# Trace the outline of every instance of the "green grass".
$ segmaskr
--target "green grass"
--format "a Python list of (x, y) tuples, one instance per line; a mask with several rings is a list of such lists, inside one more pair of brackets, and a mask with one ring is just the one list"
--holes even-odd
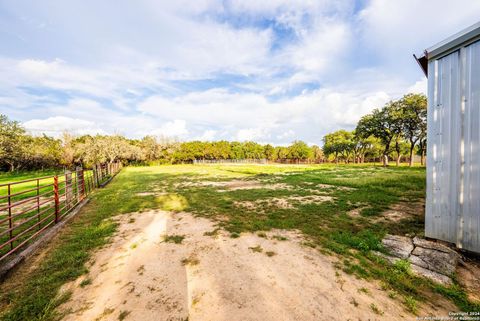
[(45, 169), (47, 170), (29, 171), (24, 171), (4, 172), (0, 172), (0, 184), (9, 183), (9, 182), (25, 180), (38, 177), (41, 177), (54, 175), (59, 173), (63, 173), (63, 171), (59, 169)]
[[(403, 262), (391, 265), (371, 252), (384, 251), (380, 242), (386, 233), (423, 235), (423, 215), (406, 218), (399, 222), (392, 222), (376, 219), (391, 205), (400, 202), (414, 202), (425, 198), (425, 169), (420, 167), (376, 167), (369, 165), (341, 166), (327, 165), (286, 165), (282, 166), (234, 165), (169, 165), (154, 167), (132, 167), (124, 169), (106, 188), (95, 192), (92, 201), (64, 231), (42, 263), (20, 286), (2, 293), (0, 302), (5, 308), (0, 320), (53, 320), (56, 316), (55, 307), (68, 298), (55, 296), (60, 286), (86, 273), (85, 264), (95, 249), (107, 243), (116, 229), (113, 217), (119, 214), (157, 209), (172, 211), (185, 211), (217, 221), (218, 228), (226, 230), (233, 239), (246, 232), (252, 232), (263, 237), (271, 229), (298, 229), (308, 238), (306, 243), (322, 252), (341, 257), (337, 268), (361, 278), (380, 280), (388, 293), (396, 293), (395, 297), (410, 311), (416, 310), (418, 303), (429, 299), (428, 293), (435, 293), (450, 299), (463, 311), (480, 310), (479, 306), (469, 301), (464, 291), (456, 284), (450, 287), (440, 286), (411, 274), (407, 263)], [(286, 184), (291, 189), (250, 189), (230, 190), (198, 183), (206, 181), (228, 181), (233, 179), (256, 180), (266, 184)], [(258, 208), (252, 209), (236, 206), (236, 202), (252, 202), (273, 198), (302, 197), (320, 195), (333, 197), (332, 201), (305, 203), (292, 201), (293, 208), (278, 208), (266, 202), (258, 202)], [(181, 243), (183, 236), (167, 235), (168, 242)], [(349, 211), (363, 208), (359, 216), (348, 215)], [(282, 241), (286, 238), (279, 236), (274, 238)], [(151, 191), (159, 193), (138, 194)]]
[(164, 242), (170, 243), (181, 244), (185, 237), (184, 235), (165, 235), (164, 238)]

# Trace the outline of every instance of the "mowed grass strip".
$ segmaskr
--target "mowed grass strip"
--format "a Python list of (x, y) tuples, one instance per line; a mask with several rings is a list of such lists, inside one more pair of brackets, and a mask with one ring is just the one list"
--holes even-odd
[[(381, 214), (393, 204), (400, 202), (415, 202), (424, 198), (425, 188), (425, 168), (391, 167), (385, 168), (368, 165), (338, 166), (328, 164), (307, 166), (209, 165), (184, 165), (149, 167), (130, 167), (123, 170), (107, 188), (97, 191), (93, 196), (93, 200), (63, 232), (39, 267), (21, 285), (2, 294), (2, 304), (5, 308), (1, 320), (51, 320), (57, 317), (55, 307), (68, 298), (68, 293), (58, 297), (57, 291), (64, 283), (74, 280), (86, 272), (85, 264), (95, 249), (106, 243), (117, 227), (111, 218), (121, 213), (140, 212), (150, 209), (161, 209), (171, 211), (186, 211), (218, 221), (220, 227), (230, 232), (232, 237), (237, 237), (244, 232), (261, 232), (276, 228), (301, 230), (307, 237), (305, 245), (317, 248), (323, 253), (340, 257), (338, 268), (362, 278), (380, 280), (385, 291), (395, 294), (407, 309), (414, 312), (417, 301), (431, 300), (435, 293), (451, 299), (463, 311), (480, 310), (478, 305), (468, 301), (466, 294), (456, 283), (450, 287), (443, 287), (413, 275), (407, 261), (392, 266), (371, 252), (382, 251), (381, 240), (386, 233), (423, 235), (423, 214), (409, 216), (395, 222), (380, 220)], [(286, 184), (288, 189), (257, 188), (251, 189), (227, 189), (220, 184), (212, 185), (197, 183), (234, 180), (255, 180), (265, 185)], [(330, 196), (331, 200), (319, 202), (307, 202), (295, 201), (313, 195)], [(283, 208), (272, 205), (268, 199), (290, 199), (290, 208)], [(256, 207), (252, 208), (237, 206), (240, 202), (255, 202), (259, 200), (268, 200), (256, 203)], [(359, 208), (359, 215), (353, 216), (348, 213)]]

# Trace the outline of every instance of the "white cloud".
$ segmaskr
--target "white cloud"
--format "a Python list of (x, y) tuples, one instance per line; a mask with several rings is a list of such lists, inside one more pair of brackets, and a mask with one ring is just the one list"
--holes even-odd
[(238, 130), (235, 136), (235, 139), (241, 141), (264, 141), (269, 138), (269, 136), (267, 130), (263, 128), (248, 128), (246, 129), (242, 129)]
[(179, 137), (179, 138), (183, 137), (188, 134), (188, 131), (185, 120), (176, 119), (176, 120), (164, 123), (162, 126), (151, 131), (150, 130), (150, 135), (156, 136), (169, 137)]
[(389, 0), (372, 0), (366, 8), (360, 13), (360, 19), (364, 44), (382, 53), (383, 58), (398, 63), (398, 59), (411, 59), (411, 53), (418, 53), (466, 27), (479, 21), (480, 1), (462, 0), (426, 0), (422, 1), (410, 0), (393, 1)]
[(341, 60), (344, 55), (341, 53), (346, 51), (351, 38), (349, 26), (344, 23), (333, 20), (316, 24), (311, 30), (303, 32), (300, 44), (294, 45), (287, 49), (286, 53), (288, 57), (287, 61), (291, 63), (298, 69), (308, 74), (313, 74), (313, 79), (318, 78), (318, 73), (324, 71), (329, 67), (334, 67), (332, 62)]
[(44, 77), (57, 71), (62, 62), (61, 60), (57, 59), (51, 62), (42, 61), (42, 60), (29, 59), (25, 59), (18, 63), (19, 70), (25, 74), (31, 76), (37, 76)]
[(205, 130), (202, 135), (195, 138), (195, 140), (206, 141), (212, 141), (214, 140), (217, 133), (217, 132), (218, 131), (209, 129), (210, 130)]
[(64, 132), (68, 132), (73, 134), (80, 135), (93, 134), (91, 135), (100, 134), (107, 134), (102, 128), (98, 128), (94, 122), (88, 121), (81, 119), (67, 117), (61, 116), (56, 116), (54, 117), (49, 117), (45, 119), (33, 119), (23, 123), (23, 126), (30, 132), (35, 135), (45, 133), (51, 136), (58, 137)]
[(278, 139), (284, 141), (286, 139), (291, 139), (295, 137), (295, 132), (292, 130), (288, 130), (278, 135), (277, 136)]
[(422, 77), (422, 79), (417, 81), (414, 85), (410, 86), (407, 90), (407, 92), (412, 93), (416, 93), (427, 94), (427, 88), (428, 82), (426, 77)]

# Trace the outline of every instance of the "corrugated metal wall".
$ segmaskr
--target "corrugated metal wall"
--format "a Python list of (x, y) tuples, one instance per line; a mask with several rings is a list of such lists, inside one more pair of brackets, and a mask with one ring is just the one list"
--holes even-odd
[(463, 248), (478, 252), (480, 252), (480, 41), (470, 45), (465, 48), (465, 89), (464, 140), (465, 148), (464, 159), (465, 163), (464, 168), (464, 176), (463, 185), (464, 191), (463, 220), (460, 225), (459, 230), (461, 234), (461, 244)]
[(443, 57), (429, 61), (428, 115), (427, 192), (426, 217), (426, 236), (455, 243), (460, 247), (480, 253), (480, 244), (479, 240), (480, 226), (480, 105), (480, 43), (478, 42), (466, 47), (462, 48)]

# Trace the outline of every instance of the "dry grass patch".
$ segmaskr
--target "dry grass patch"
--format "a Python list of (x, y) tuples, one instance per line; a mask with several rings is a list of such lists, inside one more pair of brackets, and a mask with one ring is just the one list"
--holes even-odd
[(335, 200), (333, 197), (325, 195), (310, 195), (308, 196), (291, 196), (280, 198), (281, 197), (276, 197), (261, 199), (254, 201), (235, 201), (234, 204), (237, 207), (246, 209), (252, 211), (260, 211), (266, 208), (292, 209), (296, 208), (296, 205), (309, 204), (328, 202)]
[(228, 181), (196, 181), (184, 182), (175, 184), (175, 188), (190, 187), (212, 187), (219, 188), (219, 191), (222, 192), (240, 190), (258, 189), (281, 190), (289, 190), (293, 189), (293, 186), (283, 183), (263, 184), (265, 183), (257, 180), (232, 180)]
[(200, 263), (199, 259), (195, 256), (190, 256), (181, 260), (182, 265), (194, 266), (199, 264)]
[(406, 218), (411, 218), (424, 215), (425, 203), (424, 201), (419, 201), (415, 202), (402, 202), (392, 205), (389, 209), (385, 211), (377, 218), (373, 220), (374, 222), (389, 221), (394, 222), (398, 222)]

